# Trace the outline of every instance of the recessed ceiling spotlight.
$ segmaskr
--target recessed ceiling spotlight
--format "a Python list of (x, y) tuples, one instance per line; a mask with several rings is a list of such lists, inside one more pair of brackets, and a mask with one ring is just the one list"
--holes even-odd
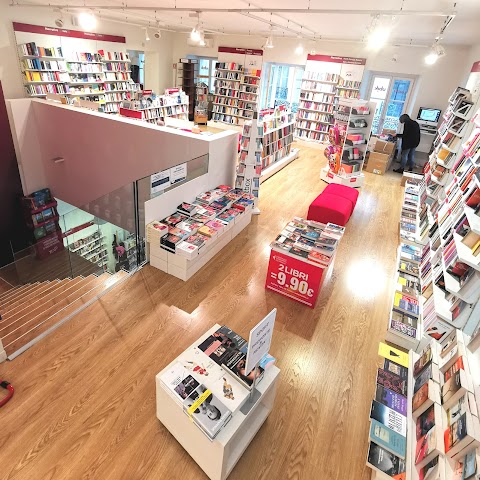
[(150, 41), (149, 33), (148, 31), (148, 27), (145, 27), (145, 39), (146, 41)]
[(154, 35), (154, 36), (156, 39), (160, 39), (162, 35), (161, 32), (159, 22), (157, 21), (156, 25), (156, 29)]

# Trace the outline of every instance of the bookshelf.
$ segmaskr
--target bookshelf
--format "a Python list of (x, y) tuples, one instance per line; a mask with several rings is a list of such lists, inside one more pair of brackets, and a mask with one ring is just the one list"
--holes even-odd
[(213, 120), (229, 124), (242, 125), (244, 121), (252, 119), (257, 108), (261, 73), (261, 70), (253, 69), (245, 69), (241, 64), (234, 62), (217, 62), (216, 67), (214, 86)]
[(88, 236), (73, 242), (69, 248), (71, 252), (81, 256), (87, 260), (100, 266), (103, 266), (103, 261), (106, 261), (108, 256), (106, 247), (104, 243), (105, 237), (101, 235), (99, 231), (97, 231)]
[(198, 82), (196, 85), (196, 94), (195, 92), (196, 100), (194, 122), (197, 124), (207, 124), (208, 118), (208, 96), (209, 92), (208, 85), (203, 82)]
[(177, 86), (185, 92), (189, 99), (188, 120), (192, 121), (194, 120), (196, 101), (196, 84), (198, 72), (198, 60), (182, 58), (177, 64)]
[(333, 115), (334, 124), (329, 126), (328, 134), (331, 145), (325, 149), (325, 154), (329, 160), (328, 165), (321, 170), (320, 178), (328, 183), (336, 183), (356, 187), (362, 187), (364, 180), (364, 175), (362, 171), (370, 135), (375, 107), (375, 103), (356, 99), (347, 99), (341, 98)]

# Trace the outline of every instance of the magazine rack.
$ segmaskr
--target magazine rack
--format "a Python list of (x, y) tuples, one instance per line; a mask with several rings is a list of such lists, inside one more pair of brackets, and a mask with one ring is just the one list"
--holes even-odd
[[(270, 413), (273, 407), (280, 370), (275, 365), (266, 369), (263, 377), (256, 387), (261, 394), (260, 398), (247, 415), (242, 414), (239, 410), (234, 413), (229, 421), (212, 441), (191, 421), (161, 381), (161, 375), (177, 362), (177, 357), (156, 376), (156, 405), (157, 417), (162, 423), (202, 469), (211, 480), (225, 480), (231, 472)], [(188, 348), (193, 348), (215, 332), (220, 327), (217, 323)]]

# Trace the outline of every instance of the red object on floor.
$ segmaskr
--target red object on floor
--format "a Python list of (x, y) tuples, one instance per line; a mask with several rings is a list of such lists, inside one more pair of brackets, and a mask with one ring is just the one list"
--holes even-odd
[(322, 223), (333, 223), (340, 226), (345, 226), (353, 212), (354, 206), (350, 200), (339, 196), (327, 193), (322, 193), (313, 201), (309, 208), (307, 218), (309, 220), (313, 220)]
[(351, 201), (354, 209), (360, 192), (356, 189), (348, 186), (337, 184), (331, 183), (333, 184), (328, 184), (322, 193), (326, 193), (339, 196), (347, 199)]

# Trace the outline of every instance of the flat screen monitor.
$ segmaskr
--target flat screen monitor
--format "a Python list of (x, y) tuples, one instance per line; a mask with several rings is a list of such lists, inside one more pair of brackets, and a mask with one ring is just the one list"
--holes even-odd
[(440, 119), (441, 110), (439, 109), (420, 107), (417, 117), (417, 120), (420, 120), (425, 122), (429, 122), (438, 123), (439, 117)]

